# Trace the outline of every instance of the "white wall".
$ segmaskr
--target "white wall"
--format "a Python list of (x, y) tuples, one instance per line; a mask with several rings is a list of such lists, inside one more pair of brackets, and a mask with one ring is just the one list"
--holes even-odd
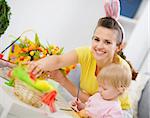
[(142, 64), (142, 66), (140, 70), (140, 72), (150, 74), (150, 48), (149, 51), (147, 55), (145, 56), (145, 60)]
[(125, 53), (127, 57), (132, 63), (135, 67), (136, 69), (140, 70), (140, 69), (142, 66), (144, 59), (145, 55), (150, 47), (149, 45), (149, 41), (150, 35), (148, 29), (149, 25), (148, 24), (149, 21), (148, 20), (149, 11), (148, 10), (148, 4), (146, 4), (143, 9), (143, 13), (142, 11), (141, 15), (138, 20), (134, 30), (133, 31), (130, 37), (130, 38), (127, 43), (127, 47), (125, 49)]
[[(44, 44), (48, 41), (50, 43), (58, 45), (62, 47), (64, 46), (66, 51), (73, 48), (78, 47), (82, 45), (86, 45), (90, 44), (93, 31), (97, 22), (100, 17), (105, 15), (103, 7), (102, 0), (7, 0), (11, 8), (11, 12), (12, 12), (10, 24), (7, 30), (4, 35), (0, 38), (0, 50), (4, 49), (12, 40), (8, 35), (13, 35), (16, 37), (20, 35), (24, 31), (29, 29), (33, 29), (38, 33), (40, 38)], [(148, 10), (145, 10), (140, 17), (133, 33), (131, 36), (127, 46), (125, 52), (128, 58), (138, 70), (140, 67), (146, 52), (148, 48)], [(148, 9), (148, 4), (146, 8), (144, 9)]]
[[(101, 0), (51, 0), (7, 0), (11, 8), (12, 15), (11, 16), (10, 26), (9, 27), (5, 33), (6, 34), (1, 37), (1, 43), (5, 44), (0, 48), (0, 50), (9, 43), (10, 43), (12, 39), (8, 36), (11, 34), (17, 37), (18, 36), (24, 31), (28, 29), (32, 29), (36, 31), (39, 35), (40, 39), (45, 43), (47, 40), (49, 43), (53, 43), (59, 45), (63, 47), (64, 46), (66, 50), (74, 48), (83, 45), (89, 44), (91, 41), (92, 34), (99, 17), (104, 16), (104, 11), (103, 7), (102, 2)], [(7, 40), (9, 42), (4, 42)]]

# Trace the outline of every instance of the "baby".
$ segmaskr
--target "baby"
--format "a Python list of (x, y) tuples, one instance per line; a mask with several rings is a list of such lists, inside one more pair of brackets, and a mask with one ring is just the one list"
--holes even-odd
[(76, 109), (80, 116), (86, 118), (122, 118), (123, 116), (120, 104), (118, 100), (118, 97), (122, 95), (129, 86), (131, 81), (131, 70), (128, 69), (122, 65), (118, 64), (112, 64), (108, 66), (107, 66), (100, 71), (97, 78), (98, 79), (99, 87), (99, 91), (89, 98), (87, 102), (85, 104), (80, 101), (81, 100), (76, 100), (71, 103), (72, 107), (72, 108)]

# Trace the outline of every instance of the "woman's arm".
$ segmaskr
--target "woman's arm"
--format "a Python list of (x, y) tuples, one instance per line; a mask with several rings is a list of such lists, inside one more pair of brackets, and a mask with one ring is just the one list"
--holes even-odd
[[(52, 78), (59, 83), (65, 88), (74, 96), (76, 97), (77, 95), (78, 88), (67, 78), (58, 70), (57, 69), (74, 64), (78, 63), (78, 59), (77, 54), (75, 50), (73, 50), (63, 55), (58, 55), (48, 56), (44, 58), (37, 61), (31, 62), (29, 65), (29, 71), (36, 75), (37, 76), (39, 76), (40, 75), (42, 71), (52, 71), (49, 73), (51, 78)], [(89, 96), (90, 95), (85, 94), (85, 93), (80, 91), (79, 99), (83, 102), (87, 101), (87, 100)], [(53, 71), (54, 70), (56, 71)]]
[[(65, 82), (61, 83), (60, 84), (65, 88), (75, 97), (77, 97), (78, 88), (67, 78), (66, 77)], [(89, 95), (85, 93), (80, 90), (79, 94), (79, 98), (82, 102), (86, 102), (88, 100), (89, 96)]]
[(0, 59), (0, 68), (7, 67), (11, 68), (16, 66), (15, 65), (15, 64), (9, 62), (9, 61), (2, 59)]
[(33, 72), (33, 74), (37, 75), (38, 73), (38, 77), (41, 73), (41, 72), (46, 71), (51, 71), (64, 67), (74, 64), (78, 63), (78, 60), (77, 55), (75, 50), (73, 50), (67, 53), (62, 55), (58, 55), (46, 56), (46, 57), (41, 59), (37, 61), (33, 61), (29, 63), (29, 72)]
[[(52, 79), (53, 79), (59, 83), (65, 88), (75, 97), (77, 97), (78, 88), (66, 77), (64, 76), (60, 70), (56, 70), (48, 73)], [(82, 102), (86, 102), (88, 100), (89, 96), (89, 95), (81, 91), (79, 93), (79, 98)]]

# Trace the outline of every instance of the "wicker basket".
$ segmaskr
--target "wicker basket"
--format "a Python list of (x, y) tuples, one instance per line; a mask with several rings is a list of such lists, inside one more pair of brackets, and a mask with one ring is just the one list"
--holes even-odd
[(44, 94), (34, 88), (28, 85), (24, 82), (18, 79), (15, 79), (15, 83), (14, 90), (15, 95), (22, 101), (30, 105), (38, 108), (42, 106), (42, 103), (41, 98), (43, 95)]

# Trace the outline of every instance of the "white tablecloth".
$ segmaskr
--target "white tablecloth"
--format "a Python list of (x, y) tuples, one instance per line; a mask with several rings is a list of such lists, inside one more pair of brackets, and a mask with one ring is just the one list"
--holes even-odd
[(75, 112), (71, 111), (63, 111), (59, 109), (61, 108), (70, 109), (68, 105), (64, 99), (60, 96), (58, 94), (57, 99), (57, 100), (55, 104), (56, 106), (57, 111), (55, 113), (51, 113), (48, 108), (47, 106), (43, 106), (42, 108), (38, 109), (26, 104), (19, 100), (18, 99), (14, 94), (13, 92), (13, 88), (8, 86), (4, 84), (5, 80), (0, 77), (0, 103), (1, 109), (3, 109), (0, 113), (1, 113), (0, 118), (71, 118), (78, 117)]

